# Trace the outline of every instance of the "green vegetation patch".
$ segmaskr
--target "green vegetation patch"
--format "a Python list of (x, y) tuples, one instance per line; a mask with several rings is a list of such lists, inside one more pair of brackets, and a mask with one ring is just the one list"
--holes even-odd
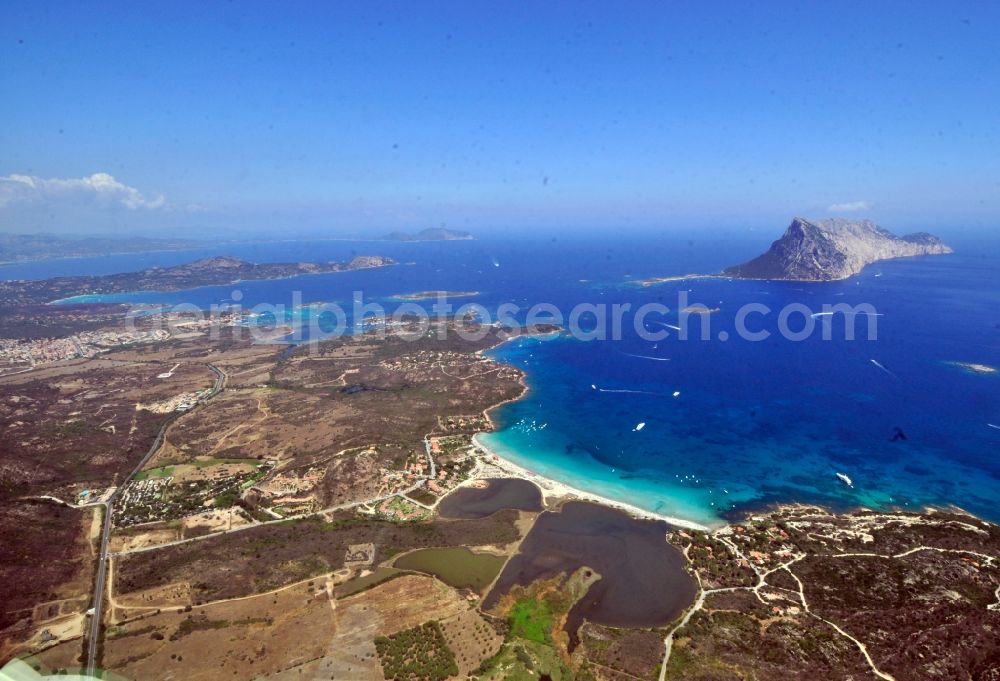
[(448, 647), (438, 622), (432, 621), (387, 637), (376, 637), (375, 642), (385, 678), (394, 681), (442, 681), (450, 676), (457, 675), (458, 669), (454, 654)]
[(214, 508), (227, 508), (232, 506), (241, 498), (237, 490), (228, 490), (214, 498)]
[(141, 471), (134, 476), (134, 480), (144, 480), (152, 478), (165, 478), (173, 475), (174, 471), (174, 467), (170, 466), (165, 466), (157, 468), (149, 469)]
[(544, 600), (526, 597), (517, 601), (511, 610), (509, 616), (512, 634), (518, 637), (543, 643), (549, 640), (553, 622), (552, 614), (548, 603)]
[(470, 674), (470, 679), (477, 681), (537, 681), (543, 674), (553, 681), (569, 681), (575, 677), (571, 670), (564, 665), (555, 649), (548, 645), (523, 639), (506, 643), (495, 656), (487, 660), (477, 669)]
[(111, 628), (107, 631), (106, 638), (109, 639), (117, 639), (129, 637), (140, 636), (156, 631), (156, 626), (148, 625), (143, 627), (139, 627), (131, 630), (121, 626), (116, 626)]

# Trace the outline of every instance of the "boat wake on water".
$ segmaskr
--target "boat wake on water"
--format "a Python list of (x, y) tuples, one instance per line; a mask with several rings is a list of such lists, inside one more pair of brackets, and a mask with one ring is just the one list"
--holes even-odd
[(871, 359), (870, 362), (875, 366), (887, 374), (898, 380), (898, 376), (888, 369), (883, 365), (875, 359)]
[(649, 360), (656, 361), (671, 361), (670, 358), (659, 357), (643, 355), (619, 351), (623, 355), (631, 357)]
[(662, 326), (679, 332), (679, 331), (683, 330), (679, 326), (660, 321), (650, 321), (647, 323), (657, 324)]
[(616, 393), (637, 394), (658, 395), (659, 393), (644, 390), (622, 389), (607, 389), (598, 387), (592, 383), (591, 388), (596, 391), (602, 393)]
[(840, 313), (844, 314), (845, 316), (849, 315), (880, 316), (884, 316), (884, 313), (850, 310), (852, 311), (826, 311), (813, 313), (809, 316), (815, 319), (822, 317), (831, 316)]

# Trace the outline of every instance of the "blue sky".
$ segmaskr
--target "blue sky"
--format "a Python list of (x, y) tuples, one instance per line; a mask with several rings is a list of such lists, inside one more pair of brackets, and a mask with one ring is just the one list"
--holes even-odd
[(345, 234), (442, 225), (479, 232), (501, 230), (756, 228), (780, 230), (794, 214), (871, 216), (895, 231), (940, 227), (996, 228), (1000, 212), (1000, 51), (995, 49), (1000, 3), (842, 2), (820, 3), (410, 3), (66, 3), (18, 3), (5, 8), (0, 31), (0, 230), (11, 231)]

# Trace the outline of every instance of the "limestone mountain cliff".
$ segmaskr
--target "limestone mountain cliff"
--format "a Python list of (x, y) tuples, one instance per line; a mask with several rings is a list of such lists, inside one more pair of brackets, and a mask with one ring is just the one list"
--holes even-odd
[(854, 220), (839, 218), (816, 220), (795, 218), (780, 239), (774, 241), (768, 251), (749, 262), (726, 269), (724, 274), (738, 278), (810, 281), (828, 281), (844, 279), (856, 274), (869, 264), (883, 260), (911, 256), (952, 253), (952, 249), (935, 236), (924, 232), (898, 237), (869, 220)]

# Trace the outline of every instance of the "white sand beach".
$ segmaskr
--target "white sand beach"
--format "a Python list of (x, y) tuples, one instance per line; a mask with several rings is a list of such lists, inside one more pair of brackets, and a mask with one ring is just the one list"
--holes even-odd
[(704, 525), (684, 519), (659, 514), (619, 501), (577, 488), (541, 475), (508, 460), (484, 445), (477, 435), (472, 438), (481, 455), (480, 466), (472, 478), (497, 477), (513, 477), (527, 480), (537, 485), (541, 490), (547, 506), (550, 499), (572, 499), (592, 502), (622, 510), (633, 517), (656, 520), (662, 520), (676, 527), (705, 531), (713, 529)]

